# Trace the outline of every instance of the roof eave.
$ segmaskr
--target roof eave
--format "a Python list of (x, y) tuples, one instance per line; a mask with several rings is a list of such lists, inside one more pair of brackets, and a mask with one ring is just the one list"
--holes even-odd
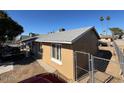
[(36, 35), (35, 37), (31, 37), (20, 41), (21, 42), (25, 42), (33, 39), (37, 39), (38, 37)]
[(46, 43), (44, 42), (49, 43), (54, 43), (67, 44), (72, 44), (72, 42), (68, 41), (35, 41), (37, 42)]

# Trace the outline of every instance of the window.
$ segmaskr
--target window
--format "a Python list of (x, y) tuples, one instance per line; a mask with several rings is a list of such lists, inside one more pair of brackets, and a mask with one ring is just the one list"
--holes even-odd
[(61, 60), (61, 45), (59, 44), (52, 44), (52, 48), (51, 52), (53, 53), (51, 53), (52, 57), (52, 61), (53, 61), (60, 64), (62, 63)]
[(53, 58), (57, 57), (55, 55), (55, 45), (53, 43), (52, 48), (52, 58)]

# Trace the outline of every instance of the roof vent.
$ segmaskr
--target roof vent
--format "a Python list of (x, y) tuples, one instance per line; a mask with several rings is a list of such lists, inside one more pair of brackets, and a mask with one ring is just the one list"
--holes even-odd
[(61, 32), (65, 31), (65, 28), (61, 28), (60, 27), (59, 32)]

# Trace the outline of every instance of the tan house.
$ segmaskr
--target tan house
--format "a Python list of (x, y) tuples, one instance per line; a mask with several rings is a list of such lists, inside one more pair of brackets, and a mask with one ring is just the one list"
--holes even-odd
[(101, 46), (111, 46), (112, 44), (112, 40), (113, 40), (111, 35), (100, 35), (100, 37), (99, 41)]
[[(74, 51), (81, 51), (90, 53), (94, 55), (97, 52), (98, 48), (98, 42), (99, 36), (94, 27), (86, 27), (84, 28), (77, 29), (71, 30), (65, 30), (53, 33), (48, 34), (44, 37), (42, 39), (42, 37), (36, 40), (37, 43), (41, 43), (42, 47), (42, 62), (44, 62), (49, 65), (53, 67), (60, 73), (68, 79), (75, 81), (76, 75), (75, 69), (76, 65), (74, 55)], [(78, 65), (80, 65), (82, 67), (87, 65), (89, 60), (84, 57), (80, 57), (80, 55), (78, 55), (80, 59), (79, 61), (78, 59)]]
[(107, 41), (111, 42), (112, 40), (112, 36), (110, 35), (100, 35), (100, 39), (104, 41)]

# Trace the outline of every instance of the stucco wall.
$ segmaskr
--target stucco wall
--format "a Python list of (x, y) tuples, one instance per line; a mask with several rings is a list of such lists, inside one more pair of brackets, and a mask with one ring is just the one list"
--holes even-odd
[(47, 63), (48, 64), (55, 68), (63, 75), (69, 79), (72, 79), (73, 81), (74, 77), (74, 74), (73, 71), (74, 73), (73, 69), (74, 71), (73, 66), (73, 53), (71, 45), (67, 45), (67, 44), (62, 45), (61, 51), (62, 65), (60, 65), (52, 61), (51, 60), (51, 44), (49, 43), (43, 43), (42, 47), (43, 49), (43, 62)]
[[(83, 51), (88, 52), (92, 54), (95, 54), (97, 51), (98, 50), (97, 43), (98, 40), (94, 32), (92, 31), (90, 31), (87, 33), (81, 38), (72, 45), (64, 44), (62, 44), (61, 52), (62, 58), (62, 65), (60, 65), (56, 63), (51, 61), (51, 44), (49, 43), (44, 43), (42, 44), (43, 52), (43, 62), (44, 62), (50, 65), (55, 68), (63, 75), (69, 79), (75, 80), (75, 62), (73, 54), (74, 56), (74, 51)], [(88, 63), (88, 56), (86, 55), (78, 55), (78, 65), (82, 66), (80, 67), (85, 67)]]
[[(97, 43), (98, 45), (97, 41), (98, 43), (98, 40), (94, 32), (95, 31), (90, 31), (87, 33), (77, 41), (73, 44), (73, 47), (74, 51), (81, 51), (93, 54), (93, 55), (97, 52), (98, 48)], [(83, 54), (79, 54), (78, 52), (77, 56), (77, 60), (78, 64), (77, 62), (78, 66), (85, 68), (88, 64), (88, 55)]]

